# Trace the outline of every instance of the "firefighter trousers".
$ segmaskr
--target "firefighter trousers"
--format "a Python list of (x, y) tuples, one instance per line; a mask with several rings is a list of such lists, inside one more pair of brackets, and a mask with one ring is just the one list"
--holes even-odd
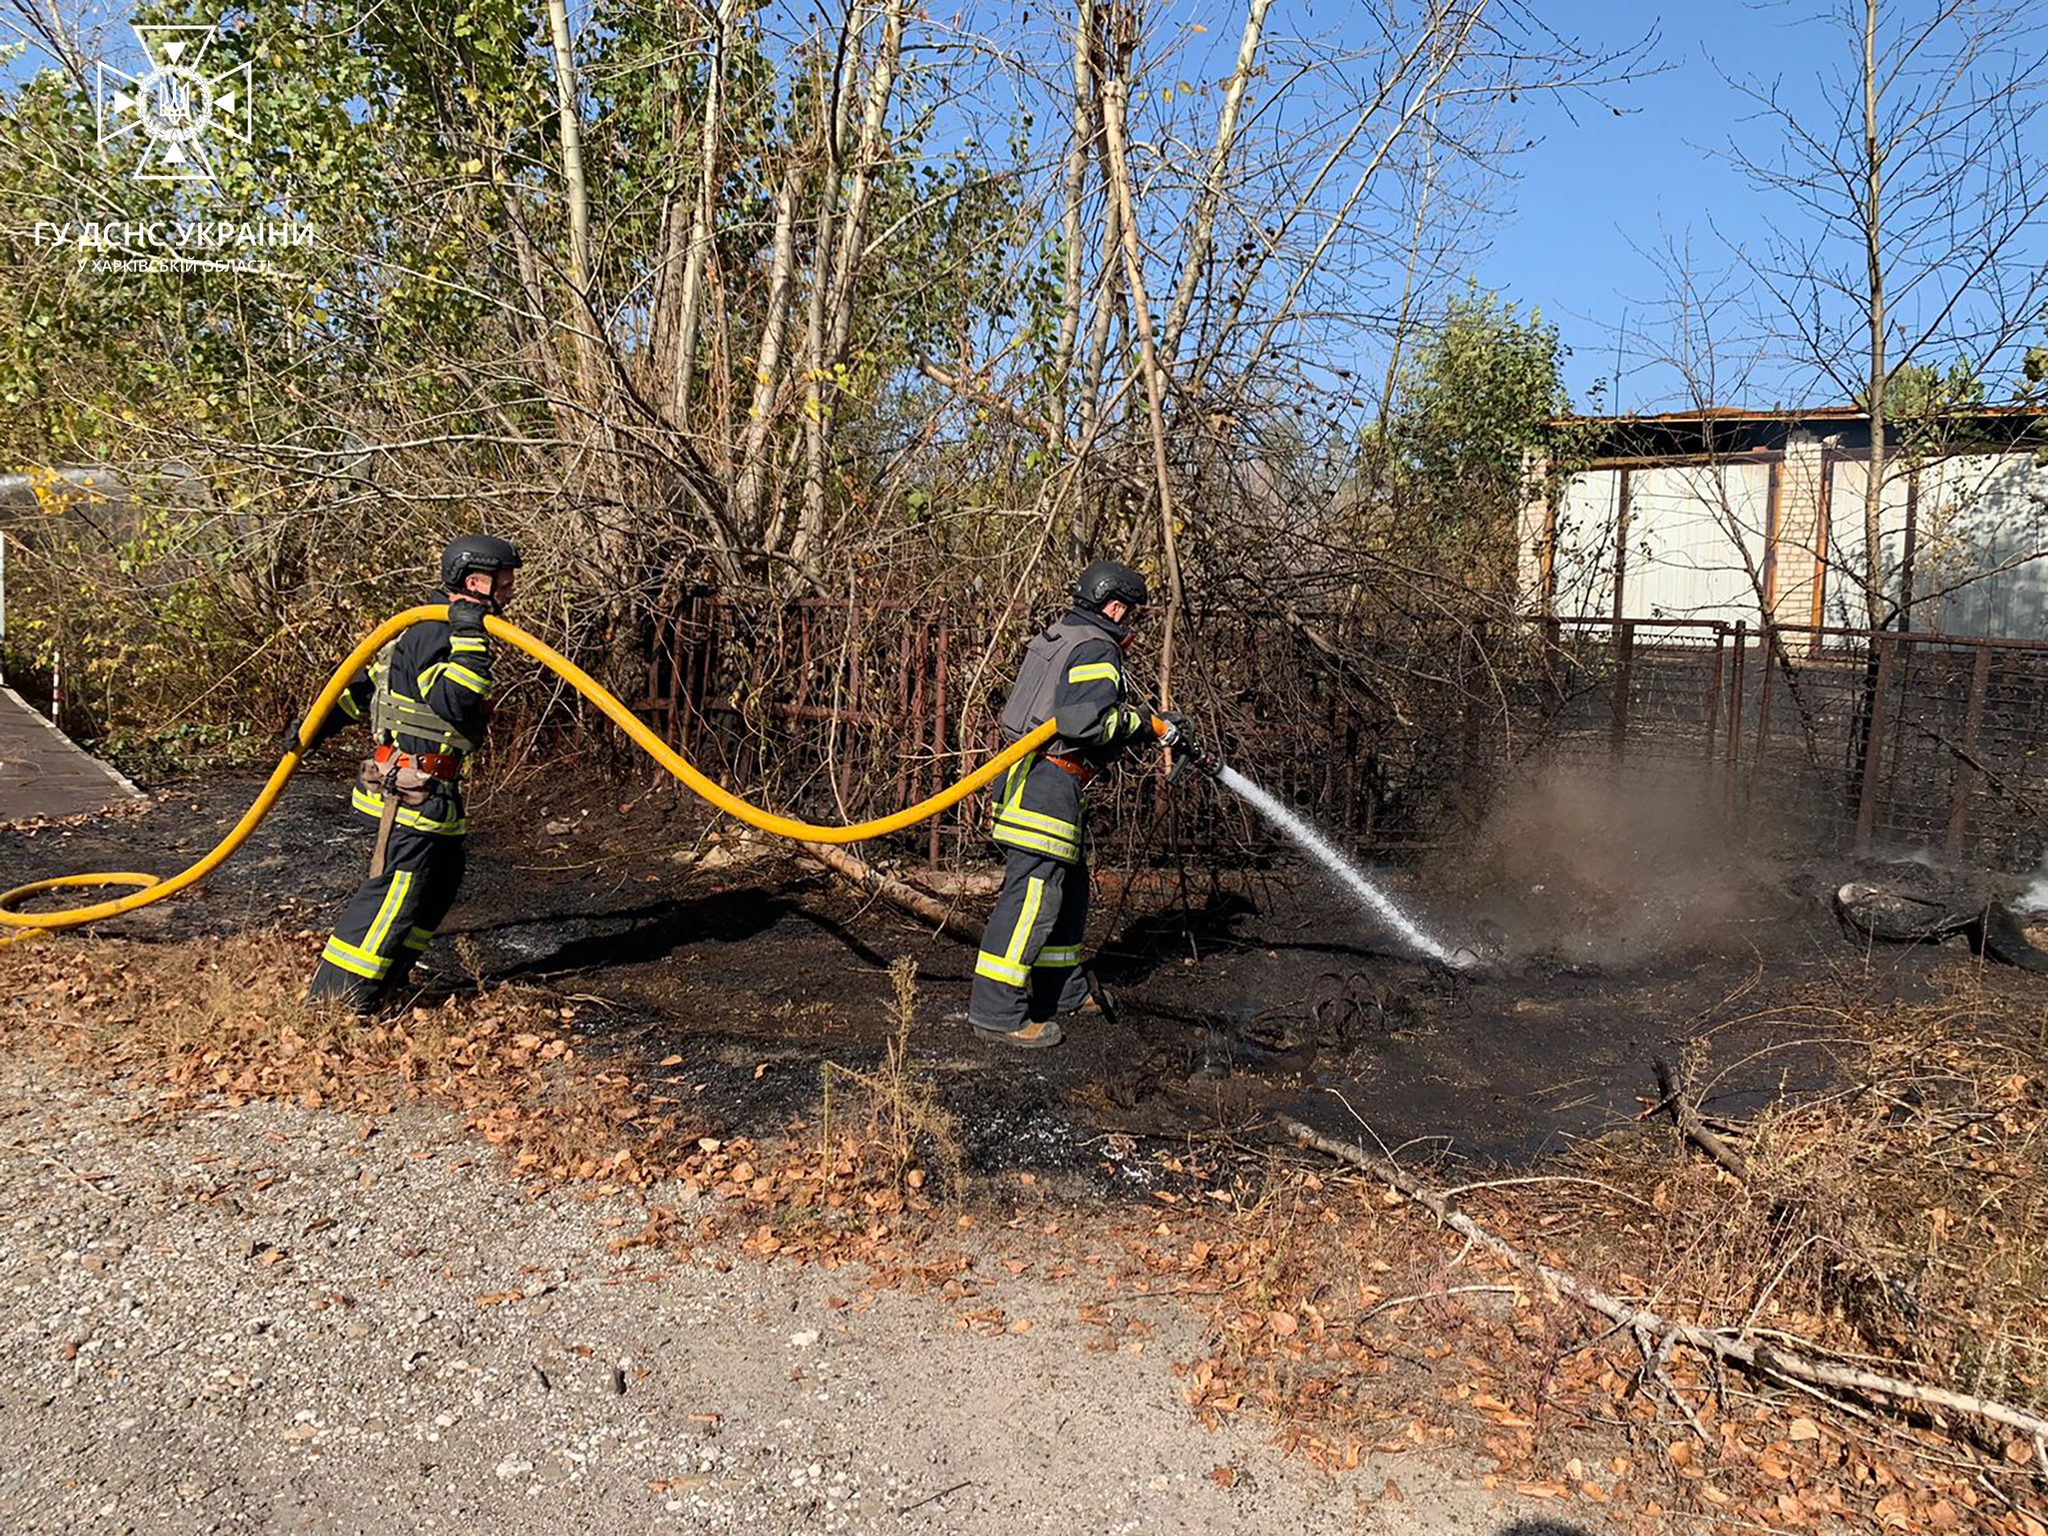
[(1087, 996), (1086, 976), (1079, 965), (1089, 906), (1089, 875), (1084, 862), (1066, 862), (1032, 850), (1009, 847), (1001, 890), (981, 942), (969, 1003), (969, 1021), (977, 1028), (1009, 1032), (1081, 1007)]
[(335, 1000), (361, 1013), (373, 1008), (383, 994), (403, 983), (415, 958), (424, 951), (457, 898), (466, 866), (466, 836), (413, 829), (401, 822), (392, 826), (383, 875), (364, 880), (344, 909), (326, 946), (307, 993), (310, 1001)]

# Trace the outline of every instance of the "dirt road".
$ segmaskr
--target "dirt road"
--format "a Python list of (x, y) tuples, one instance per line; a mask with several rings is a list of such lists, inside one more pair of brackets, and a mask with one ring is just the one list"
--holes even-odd
[(1277, 1454), (1254, 1428), (1208, 1433), (1191, 1420), (1170, 1367), (1195, 1349), (1186, 1312), (1123, 1295), (1105, 1302), (1157, 1328), (1109, 1353), (1075, 1316), (1088, 1291), (987, 1265), (1006, 1314), (1029, 1331), (973, 1332), (939, 1294), (869, 1289), (860, 1267), (796, 1269), (713, 1251), (682, 1262), (650, 1248), (606, 1249), (644, 1219), (631, 1201), (558, 1191), (531, 1199), (455, 1118), (417, 1107), (375, 1120), (268, 1104), (160, 1116), (139, 1087), (102, 1095), (30, 1059), (0, 1065), (0, 1522), (8, 1532), (746, 1532), (1385, 1532), (1525, 1536), (1576, 1531), (1482, 1492), (1472, 1471), (1401, 1456), (1334, 1478)]

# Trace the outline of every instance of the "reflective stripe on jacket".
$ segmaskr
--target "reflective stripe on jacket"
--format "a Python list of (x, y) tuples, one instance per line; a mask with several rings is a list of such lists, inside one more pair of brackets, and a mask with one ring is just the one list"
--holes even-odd
[(991, 835), (998, 844), (1043, 854), (1066, 864), (1078, 864), (1082, 857), (1084, 802), (1078, 781), (1066, 770), (1037, 756), (1014, 765), (999, 782)]

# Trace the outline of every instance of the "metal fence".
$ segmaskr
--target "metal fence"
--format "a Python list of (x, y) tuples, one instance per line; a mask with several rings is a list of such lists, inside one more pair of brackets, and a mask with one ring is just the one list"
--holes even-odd
[[(2037, 811), (2048, 792), (2048, 643), (1653, 619), (1533, 621), (1493, 635), (1467, 627), (1391, 638), (1319, 619), (1312, 646), (1300, 615), (1194, 616), (1182, 633), (1211, 720), (1228, 735), (1234, 762), (1356, 844), (1384, 850), (1436, 842), (1477, 821), (1513, 773), (1540, 759), (1689, 781), (1740, 830), (1826, 848), (1888, 843), (2008, 868), (2029, 868), (2041, 853)], [(995, 721), (1016, 657), (990, 651), (987, 623), (898, 605), (813, 601), (772, 608), (698, 596), (675, 607), (657, 623), (640, 709), (653, 726), (715, 776), (819, 816), (854, 817), (892, 809), (937, 791), (998, 746)], [(1261, 854), (1266, 832), (1224, 796), (1171, 794), (1150, 774), (1105, 798), (1096, 835), (1133, 858), (1143, 851)], [(901, 841), (899, 850), (941, 865), (985, 849), (985, 808), (971, 800)], [(1405, 679), (1409, 710), (1372, 698), (1375, 676)]]
[(1553, 752), (1660, 769), (1688, 763), (1737, 827), (1761, 836), (1792, 836), (1822, 848), (1881, 845), (2001, 868), (2028, 869), (2042, 856), (2041, 810), (2048, 794), (2048, 644), (1947, 635), (1649, 620), (1549, 624), (1568, 675), (1550, 715), (1548, 746)]

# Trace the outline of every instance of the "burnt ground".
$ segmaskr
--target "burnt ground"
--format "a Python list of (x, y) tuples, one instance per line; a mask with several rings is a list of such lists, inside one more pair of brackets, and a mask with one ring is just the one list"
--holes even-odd
[[(755, 1134), (815, 1113), (824, 1063), (872, 1067), (887, 1035), (890, 960), (917, 959), (920, 1015), (911, 1050), (959, 1121), (970, 1168), (1072, 1173), (1113, 1188), (1151, 1178), (1143, 1150), (1220, 1137), (1250, 1149), (1276, 1141), (1280, 1116), (1478, 1164), (1524, 1164), (1625, 1122), (1641, 1109), (1655, 1058), (1712, 1035), (1706, 1109), (1730, 1115), (1828, 1083), (1828, 1058), (1785, 1021), (1803, 1000), (1919, 994), (1938, 955), (1929, 949), (1857, 950), (1838, 932), (1824, 900), (1845, 869), (1711, 860), (1675, 868), (1671, 849), (1642, 846), (1594, 861), (1519, 836), (1430, 880), (1396, 873), (1388, 883), (1454, 942), (1484, 941), (1496, 958), (1477, 976), (1455, 976), (1397, 955), (1318, 877), (1290, 866), (1226, 874), (1190, 908), (1164, 878), (1098, 894), (1100, 972), (1117, 1002), (1115, 1017), (1081, 1021), (1057, 1051), (1024, 1053), (983, 1044), (945, 1014), (965, 1006), (972, 951), (852, 892), (782, 846), (729, 838), (711, 843), (696, 803), (676, 790), (594, 785), (577, 805), (512, 790), (478, 798), (466, 893), (429, 961), (425, 1001), (494, 981), (536, 984), (577, 1000), (590, 1039), (648, 1061), (683, 1057), (662, 1079), (694, 1093), (709, 1133)], [(332, 778), (303, 780), (199, 900), (184, 896), (101, 930), (167, 941), (272, 924), (315, 937), (344, 897), (367, 855), (367, 827), (346, 810), (346, 786)], [(4, 883), (90, 868), (172, 871), (209, 847), (253, 796), (254, 780), (225, 778), (160, 788), (150, 811), (0, 832)]]

